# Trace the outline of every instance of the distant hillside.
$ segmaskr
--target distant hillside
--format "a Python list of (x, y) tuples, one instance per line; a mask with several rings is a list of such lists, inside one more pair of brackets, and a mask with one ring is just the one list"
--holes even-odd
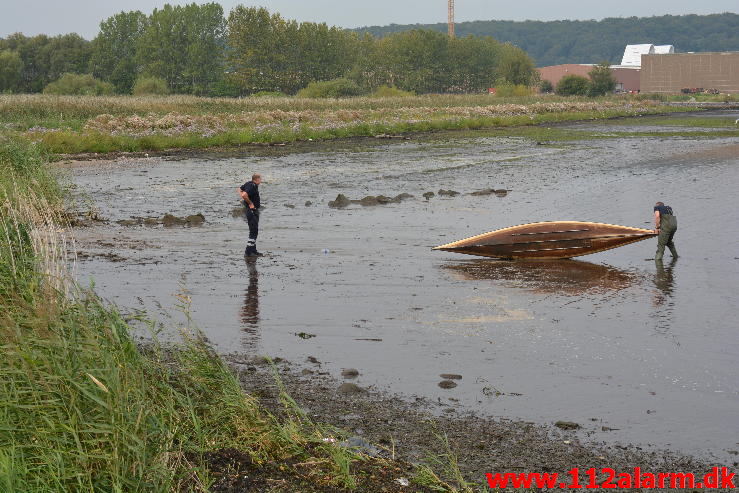
[[(527, 51), (539, 67), (567, 63), (595, 63), (606, 60), (619, 64), (625, 45), (645, 43), (674, 45), (678, 52), (699, 51), (739, 51), (739, 15), (731, 13), (722, 14), (648, 17), (610, 18), (599, 21), (480, 21), (457, 23), (456, 30), (457, 36), (476, 35), (489, 35), (500, 41), (512, 43)], [(447, 32), (446, 23), (430, 24), (376, 26), (355, 29), (359, 32), (368, 32), (381, 37), (391, 33), (413, 29), (429, 29)]]

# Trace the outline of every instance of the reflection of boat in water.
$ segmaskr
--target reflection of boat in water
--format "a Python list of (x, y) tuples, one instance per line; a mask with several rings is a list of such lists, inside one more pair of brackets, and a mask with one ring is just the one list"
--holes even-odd
[(634, 273), (618, 269), (610, 266), (574, 260), (561, 259), (544, 262), (523, 260), (515, 262), (479, 259), (443, 265), (443, 268), (447, 269), (465, 280), (479, 280), (508, 281), (521, 288), (535, 292), (556, 293), (571, 295), (580, 295), (588, 293), (600, 293), (625, 289), (640, 281), (639, 276)]
[(505, 228), (436, 247), (433, 249), (486, 257), (510, 259), (557, 259), (570, 258), (594, 253), (619, 247), (655, 236), (651, 230), (601, 223), (570, 221), (532, 223)]

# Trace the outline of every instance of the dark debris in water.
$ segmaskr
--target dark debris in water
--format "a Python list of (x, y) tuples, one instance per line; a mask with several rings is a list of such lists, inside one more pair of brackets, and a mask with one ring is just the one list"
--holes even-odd
[(401, 202), (408, 199), (413, 198), (413, 195), (406, 193), (401, 193), (394, 197), (390, 197), (382, 195), (374, 196), (366, 196), (361, 199), (350, 199), (343, 194), (338, 194), (335, 200), (329, 202), (328, 206), (332, 208), (345, 208), (352, 204), (359, 204), (363, 206), (375, 206)]
[(312, 334), (304, 332), (299, 332), (294, 334), (301, 339), (310, 339), (316, 337), (316, 334)]
[(470, 193), (470, 195), (475, 196), (482, 196), (495, 195), (499, 197), (504, 197), (508, 194), (509, 190), (503, 189), (497, 189), (489, 188), (480, 190)]
[(582, 426), (577, 423), (568, 421), (559, 421), (555, 422), (555, 427), (565, 430), (574, 430), (582, 428), (580, 427)]
[(153, 227), (158, 226), (171, 227), (178, 226), (191, 227), (200, 226), (205, 223), (205, 218), (203, 214), (199, 213), (181, 217), (166, 212), (161, 218), (153, 217), (133, 217), (130, 219), (121, 220), (117, 221), (117, 224), (127, 227), (138, 226), (149, 226)]

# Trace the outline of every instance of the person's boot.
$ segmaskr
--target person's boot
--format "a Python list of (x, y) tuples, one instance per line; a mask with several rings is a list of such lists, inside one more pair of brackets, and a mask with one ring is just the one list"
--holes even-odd
[(673, 258), (678, 258), (678, 254), (675, 246), (669, 246), (670, 251)]
[(244, 255), (246, 257), (252, 257), (256, 256), (256, 247), (251, 245), (246, 247)]

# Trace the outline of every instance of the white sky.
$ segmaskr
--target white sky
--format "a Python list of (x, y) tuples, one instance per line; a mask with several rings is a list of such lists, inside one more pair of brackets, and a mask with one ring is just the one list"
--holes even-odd
[[(700, 2), (681, 0), (623, 0), (612, 2), (586, 2), (582, 0), (523, 0), (514, 2), (495, 0), (456, 0), (456, 17), (458, 22), (473, 20), (521, 20), (596, 19), (611, 17), (722, 13), (739, 11), (739, 0), (715, 0), (711, 2)], [(220, 2), (227, 13), (235, 5), (263, 6), (280, 13), (286, 18), (304, 21), (316, 21), (344, 27), (353, 27), (374, 25), (446, 22), (447, 0), (271, 0), (247, 1), (225, 0)], [(0, 38), (17, 31), (29, 35), (44, 33), (52, 35), (63, 33), (76, 32), (89, 40), (96, 35), (100, 20), (123, 10), (140, 10), (146, 13), (167, 3), (174, 4), (192, 3), (187, 1), (130, 0), (0, 0)]]

